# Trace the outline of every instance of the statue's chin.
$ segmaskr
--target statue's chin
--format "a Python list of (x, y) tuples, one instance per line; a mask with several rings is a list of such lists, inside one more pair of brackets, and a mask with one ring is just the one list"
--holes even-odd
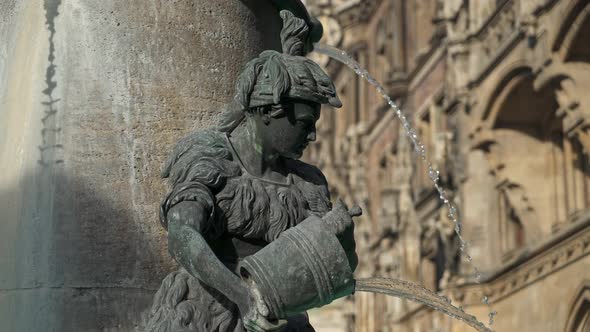
[(296, 152), (291, 152), (283, 154), (282, 157), (285, 158), (290, 159), (297, 160), (301, 158), (303, 154), (303, 151), (300, 151)]

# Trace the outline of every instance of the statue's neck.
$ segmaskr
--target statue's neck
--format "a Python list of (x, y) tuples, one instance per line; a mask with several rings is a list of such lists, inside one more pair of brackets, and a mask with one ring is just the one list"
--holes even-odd
[(267, 150), (252, 128), (247, 125), (236, 128), (229, 137), (230, 144), (232, 145), (233, 151), (244, 169), (251, 175), (267, 180), (282, 183), (288, 182), (287, 177), (282, 158), (274, 153)]

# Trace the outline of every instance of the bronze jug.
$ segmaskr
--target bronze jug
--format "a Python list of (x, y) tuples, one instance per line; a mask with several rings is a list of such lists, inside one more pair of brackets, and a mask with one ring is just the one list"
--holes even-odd
[(243, 278), (252, 280), (260, 291), (269, 310), (268, 318), (275, 319), (285, 318), (312, 308), (319, 307), (330, 303), (336, 299), (353, 293), (354, 287), (353, 271), (350, 265), (345, 252), (337, 237), (330, 229), (322, 219), (316, 216), (311, 216), (296, 226), (285, 231), (274, 241), (269, 244), (254, 255), (245, 258), (238, 264), (238, 271)]

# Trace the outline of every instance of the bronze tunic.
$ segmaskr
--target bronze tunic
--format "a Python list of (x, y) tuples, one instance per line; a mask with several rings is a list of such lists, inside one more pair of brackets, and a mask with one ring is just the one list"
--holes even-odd
[[(325, 178), (318, 169), (301, 161), (285, 160), (285, 168), (288, 173), (286, 183), (279, 183), (258, 178), (249, 174), (235, 157), (226, 134), (215, 130), (204, 130), (195, 133), (179, 142), (162, 175), (171, 179), (173, 188), (162, 203), (160, 221), (167, 228), (166, 214), (170, 208), (182, 201), (199, 201), (207, 207), (209, 218), (203, 235), (216, 256), (232, 271), (241, 259), (256, 252), (275, 239), (285, 230), (296, 225), (311, 215), (322, 216), (332, 208)], [(236, 305), (219, 292), (202, 283), (187, 272), (183, 267), (166, 277), (156, 295), (148, 325), (150, 331), (197, 331), (234, 332), (245, 331)], [(289, 319), (289, 324), (282, 330), (303, 332), (314, 331), (304, 314)]]

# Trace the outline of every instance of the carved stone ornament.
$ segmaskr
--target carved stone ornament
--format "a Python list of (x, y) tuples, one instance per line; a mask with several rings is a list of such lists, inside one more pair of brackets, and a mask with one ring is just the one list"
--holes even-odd
[(283, 23), (281, 35), (283, 53), (271, 50), (265, 51), (247, 64), (238, 79), (236, 96), (223, 114), (218, 127), (197, 131), (182, 139), (173, 150), (162, 174), (173, 187), (161, 203), (160, 222), (168, 231), (169, 252), (180, 265), (180, 269), (167, 275), (156, 294), (146, 331), (313, 331), (304, 310), (329, 304), (332, 300), (351, 294), (354, 289), (353, 273), (357, 265), (352, 218), (361, 214), (360, 207), (348, 209), (341, 200), (332, 207), (326, 180), (320, 169), (298, 160), (309, 142), (316, 140), (315, 124), (319, 117), (321, 104), (341, 107), (332, 81), (315, 62), (303, 57), (310, 49), (310, 20), (284, 10), (280, 12)]

